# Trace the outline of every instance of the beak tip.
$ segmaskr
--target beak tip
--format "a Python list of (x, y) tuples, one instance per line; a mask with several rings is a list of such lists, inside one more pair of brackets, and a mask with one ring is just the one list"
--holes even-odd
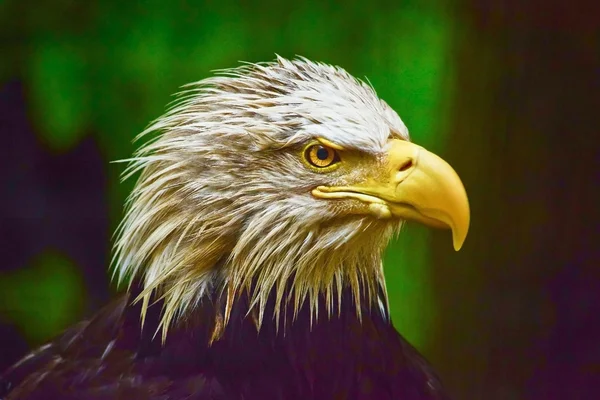
[(452, 229), (453, 243), (454, 250), (458, 252), (462, 247), (466, 239), (467, 234), (468, 230), (465, 230), (461, 232), (455, 229)]

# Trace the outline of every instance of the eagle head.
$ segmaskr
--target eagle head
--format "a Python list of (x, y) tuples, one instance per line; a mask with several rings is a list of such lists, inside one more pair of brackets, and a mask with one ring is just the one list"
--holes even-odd
[[(152, 296), (165, 300), (161, 323), (164, 338), (170, 324), (212, 293), (224, 293), (229, 307), (244, 292), (261, 322), (266, 311), (276, 317), (290, 305), (295, 312), (306, 302), (315, 313), (321, 300), (330, 313), (340, 306), (342, 290), (349, 288), (359, 314), (361, 301), (387, 309), (381, 252), (406, 219), (452, 230), (455, 249), (460, 249), (469, 227), (469, 207), (464, 188), (455, 171), (439, 157), (410, 142), (408, 132), (400, 117), (367, 85), (339, 68), (302, 59), (292, 61), (279, 57), (273, 63), (249, 64), (187, 86), (174, 106), (139, 136), (153, 136), (131, 159), (125, 178), (142, 171), (128, 202), (115, 247), (114, 270), (120, 282), (141, 281), (142, 321)], [(267, 307), (268, 298), (274, 298), (273, 309)]]

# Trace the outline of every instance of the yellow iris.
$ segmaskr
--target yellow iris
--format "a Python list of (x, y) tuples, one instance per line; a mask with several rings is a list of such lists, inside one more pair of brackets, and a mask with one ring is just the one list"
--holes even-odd
[(325, 168), (330, 166), (339, 161), (339, 157), (336, 151), (330, 147), (324, 146), (320, 144), (316, 144), (308, 147), (305, 152), (305, 157), (309, 164), (314, 167), (319, 168)]

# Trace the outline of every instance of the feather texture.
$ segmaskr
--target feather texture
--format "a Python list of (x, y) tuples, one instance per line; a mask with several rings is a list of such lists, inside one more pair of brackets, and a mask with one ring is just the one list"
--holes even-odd
[[(140, 305), (128, 306), (136, 291), (115, 300), (91, 320), (75, 326), (52, 343), (45, 346), (18, 363), (1, 378), (0, 398), (8, 400), (67, 399), (167, 399), (171, 400), (240, 399), (371, 399), (384, 400), (388, 399), (419, 400), (445, 398), (437, 378), (428, 365), (408, 343), (399, 336), (386, 317), (376, 309), (362, 309), (363, 320), (358, 319), (353, 303), (344, 303), (339, 316), (327, 317), (323, 311), (312, 325), (310, 307), (302, 306), (296, 320), (280, 333), (273, 319), (266, 319), (260, 332), (256, 331), (255, 323), (248, 313), (250, 298), (239, 298), (231, 311), (231, 318), (218, 340), (210, 342), (216, 316), (224, 311), (226, 297), (203, 300), (186, 318), (175, 322), (164, 344), (154, 334), (153, 327), (160, 323), (161, 304), (148, 307), (146, 328), (139, 330)], [(275, 300), (273, 296), (270, 300), (271, 307)]]
[[(249, 64), (189, 86), (168, 113), (156, 121), (140, 136), (156, 136), (136, 153), (125, 173), (125, 179), (140, 171), (141, 175), (129, 200), (126, 216), (119, 230), (115, 248), (114, 273), (122, 284), (134, 278), (144, 281), (144, 290), (141, 294), (143, 322), (152, 292), (165, 300), (161, 326), (163, 341), (173, 320), (183, 317), (205, 294), (222, 289), (232, 296), (230, 302), (252, 287), (252, 305), (257, 307), (259, 325), (265, 317), (266, 301), (272, 290), (277, 291), (275, 315), (280, 318), (283, 303), (292, 302), (296, 311), (307, 300), (315, 313), (319, 308), (317, 303), (324, 294), (327, 313), (332, 313), (341, 300), (332, 295), (335, 288), (339, 294), (343, 282), (352, 285), (352, 300), (387, 304), (387, 299), (369, 295), (377, 292), (385, 294), (381, 255), (391, 236), (400, 229), (401, 222), (379, 221), (363, 216), (347, 216), (342, 204), (332, 208), (310, 196), (310, 190), (320, 185), (344, 184), (365, 178), (360, 167), (327, 175), (306, 168), (299, 157), (303, 144), (322, 137), (363, 155), (376, 163), (389, 137), (408, 139), (408, 132), (397, 114), (378, 98), (372, 88), (354, 78), (342, 69), (302, 59), (291, 61), (279, 57), (274, 63)], [(293, 282), (293, 290), (284, 298), (283, 293), (289, 282)]]

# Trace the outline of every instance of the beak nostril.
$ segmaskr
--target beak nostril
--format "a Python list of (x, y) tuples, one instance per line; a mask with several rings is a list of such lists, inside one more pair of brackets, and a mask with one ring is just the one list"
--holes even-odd
[(413, 164), (413, 163), (412, 159), (408, 159), (399, 169), (399, 171), (402, 172), (407, 170), (411, 168)]

